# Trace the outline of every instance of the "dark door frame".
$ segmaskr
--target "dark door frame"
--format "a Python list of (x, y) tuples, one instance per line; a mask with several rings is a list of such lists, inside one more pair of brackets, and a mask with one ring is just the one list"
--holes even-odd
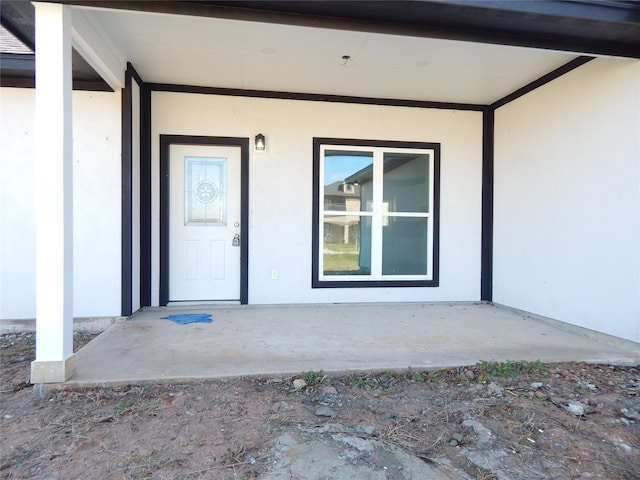
[(240, 247), (241, 251), (240, 260), (240, 304), (248, 304), (248, 256), (249, 234), (248, 229), (249, 195), (249, 138), (232, 137), (175, 135), (160, 134), (160, 263), (159, 286), (159, 306), (166, 306), (169, 301), (169, 238), (170, 226), (169, 203), (169, 182), (170, 148), (171, 144), (186, 145), (231, 146), (238, 146), (241, 150), (241, 238)]

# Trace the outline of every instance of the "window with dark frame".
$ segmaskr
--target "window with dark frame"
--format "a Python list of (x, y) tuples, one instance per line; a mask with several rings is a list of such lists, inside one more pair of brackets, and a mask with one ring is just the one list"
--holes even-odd
[(312, 284), (313, 288), (336, 287), (438, 286), (438, 252), (440, 143), (314, 138), (314, 179), (313, 252)]

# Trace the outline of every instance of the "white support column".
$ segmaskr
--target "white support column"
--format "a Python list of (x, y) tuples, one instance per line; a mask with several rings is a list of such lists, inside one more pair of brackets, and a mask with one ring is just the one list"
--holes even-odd
[(73, 352), (73, 249), (72, 140), (71, 13), (68, 6), (35, 2), (36, 50), (36, 174), (35, 182), (36, 216), (36, 358), (31, 367), (31, 383), (47, 383), (64, 382), (75, 373), (75, 358)]

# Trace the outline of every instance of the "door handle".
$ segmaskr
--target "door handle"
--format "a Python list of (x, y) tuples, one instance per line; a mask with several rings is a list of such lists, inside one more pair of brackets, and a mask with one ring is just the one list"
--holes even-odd
[(240, 245), (240, 238), (239, 234), (235, 234), (232, 241), (232, 246), (237, 247), (241, 246)]

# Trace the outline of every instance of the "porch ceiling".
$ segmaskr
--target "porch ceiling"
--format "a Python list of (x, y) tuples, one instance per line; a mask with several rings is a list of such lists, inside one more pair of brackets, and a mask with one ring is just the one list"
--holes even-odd
[[(118, 57), (130, 61), (145, 82), (210, 87), (476, 104), (490, 104), (583, 54), (616, 54), (634, 57), (634, 47), (640, 47), (640, 12), (633, 2), (616, 1), (536, 2), (509, 2), (440, 0), (427, 2), (208, 2), (65, 1), (83, 16)], [(22, 26), (22, 37), (28, 37), (29, 28)], [(81, 62), (74, 59), (74, 74)], [(25, 4), (9, 0), (10, 5)]]
[(114, 45), (133, 65), (145, 82), (260, 90), (480, 104), (491, 103), (575, 58), (576, 54), (528, 48), (325, 28), (319, 28), (229, 19), (110, 10), (89, 9), (87, 13), (99, 28), (110, 33)]

